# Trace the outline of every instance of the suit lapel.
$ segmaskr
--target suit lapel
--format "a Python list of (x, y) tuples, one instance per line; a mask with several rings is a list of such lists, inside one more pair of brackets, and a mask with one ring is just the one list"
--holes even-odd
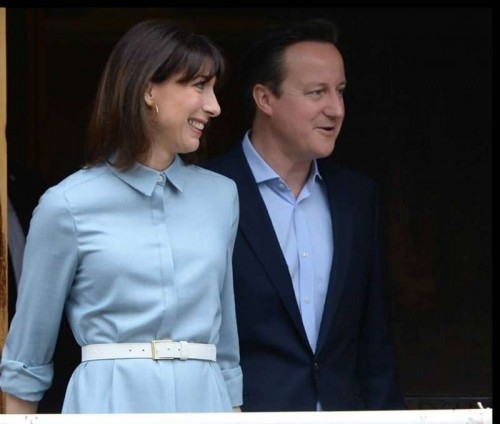
[(274, 286), (291, 318), (307, 344), (307, 338), (296, 300), (290, 275), (270, 218), (266, 207), (240, 145), (234, 153), (236, 157), (232, 163), (238, 164), (232, 170), (230, 177), (234, 179), (238, 185), (240, 201), (240, 220), (239, 224), (242, 237), (246, 240), (253, 253), (257, 257), (268, 277), (269, 282)]
[(334, 255), (333, 262), (330, 274), (329, 284), (320, 329), (316, 351), (320, 352), (324, 345), (331, 327), (338, 308), (342, 293), (346, 284), (346, 274), (351, 253), (352, 237), (352, 220), (351, 205), (349, 201), (349, 196), (345, 184), (338, 184), (335, 175), (335, 171), (321, 172), (327, 187), (328, 198), (332, 219), (332, 224), (334, 240)]

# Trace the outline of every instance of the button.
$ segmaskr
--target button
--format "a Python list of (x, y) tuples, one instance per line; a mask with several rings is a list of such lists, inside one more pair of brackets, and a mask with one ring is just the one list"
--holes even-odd
[(165, 185), (165, 175), (163, 174), (159, 174), (157, 181), (158, 183), (163, 185), (164, 183)]
[(306, 304), (310, 303), (310, 297), (306, 296), (304, 299), (305, 303), (308, 303)]
[(303, 252), (302, 255), (304, 257), (308, 257), (308, 252)]
[(284, 183), (280, 182), (278, 185), (279, 189), (283, 191), (286, 190), (286, 185)]
[(320, 367), (318, 363), (316, 362), (314, 362), (313, 367), (315, 371), (318, 371)]

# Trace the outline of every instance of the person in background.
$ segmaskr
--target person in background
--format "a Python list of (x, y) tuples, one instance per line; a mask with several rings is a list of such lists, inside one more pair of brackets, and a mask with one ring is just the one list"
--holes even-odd
[(3, 349), (0, 365), (0, 387), (4, 394), (7, 413), (36, 413), (38, 403), (52, 383), (53, 371), (52, 358), (62, 315), (66, 314), (75, 338), (81, 348), (82, 361), (71, 375), (63, 405), (62, 413), (142, 413), (238, 411), (242, 401), (242, 382), (234, 302), (231, 260), (239, 215), (237, 187), (230, 179), (190, 163), (187, 155), (198, 150), (206, 125), (221, 112), (215, 93), (225, 68), (221, 52), (207, 37), (167, 20), (146, 20), (138, 23), (123, 35), (112, 51), (103, 72), (89, 126), (86, 165), (45, 192), (33, 214), (27, 239), (15, 313)]
[(235, 294), (242, 370), (245, 376), (243, 395), (243, 411), (380, 410), (387, 409), (406, 409), (399, 386), (384, 290), (383, 224), (378, 185), (367, 177), (328, 160), (334, 149), (345, 116), (344, 93), (347, 83), (342, 55), (337, 45), (338, 27), (334, 22), (324, 19), (312, 19), (299, 22), (287, 22), (264, 30), (245, 54), (240, 70), (244, 99), (252, 115), (251, 127), (236, 146), (226, 153), (208, 161), (203, 165), (234, 180), (238, 187), (241, 213), (233, 260)]
[(22, 165), (17, 161), (8, 156), (7, 171), (7, 183), (8, 205), (7, 221), (8, 229), (8, 281), (9, 285), (8, 292), (8, 316), (10, 322), (14, 314), (17, 293), (17, 289), (22, 269), (22, 262), (24, 251), (26, 235), (27, 234), (32, 213), (37, 204), (40, 197), (47, 188), (47, 185), (39, 173)]

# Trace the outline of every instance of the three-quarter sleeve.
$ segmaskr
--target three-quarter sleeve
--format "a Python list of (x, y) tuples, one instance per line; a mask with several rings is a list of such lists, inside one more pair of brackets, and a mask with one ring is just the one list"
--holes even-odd
[(234, 296), (232, 261), (233, 252), (239, 219), (239, 204), (236, 186), (234, 186), (232, 201), (232, 212), (230, 222), (230, 230), (227, 248), (226, 269), (224, 282), (221, 295), (222, 317), (219, 342), (217, 348), (217, 360), (220, 366), (228, 391), (233, 407), (242, 405), (242, 391), (243, 377), (241, 368), (239, 364), (240, 359), (239, 352), (239, 345), (236, 318)]
[(19, 285), (15, 315), (12, 321), (3, 350), (0, 368), (0, 386), (3, 391), (28, 401), (39, 401), (52, 383), (53, 375), (52, 359), (55, 347), (66, 298), (68, 294), (76, 272), (78, 259), (75, 227), (70, 208), (62, 191), (52, 188), (41, 197), (40, 202), (34, 211), (27, 238), (23, 263), (23, 271)]

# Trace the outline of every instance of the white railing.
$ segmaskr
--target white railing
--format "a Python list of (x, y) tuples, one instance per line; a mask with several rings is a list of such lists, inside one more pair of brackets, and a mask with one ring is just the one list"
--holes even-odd
[(441, 424), (492, 424), (492, 408), (482, 409), (419, 410), (391, 411), (360, 411), (338, 412), (285, 412), (205, 413), (143, 414), (53, 414), (15, 415), (11, 414), (0, 415), (0, 424), (397, 424), (420, 424), (424, 423)]

